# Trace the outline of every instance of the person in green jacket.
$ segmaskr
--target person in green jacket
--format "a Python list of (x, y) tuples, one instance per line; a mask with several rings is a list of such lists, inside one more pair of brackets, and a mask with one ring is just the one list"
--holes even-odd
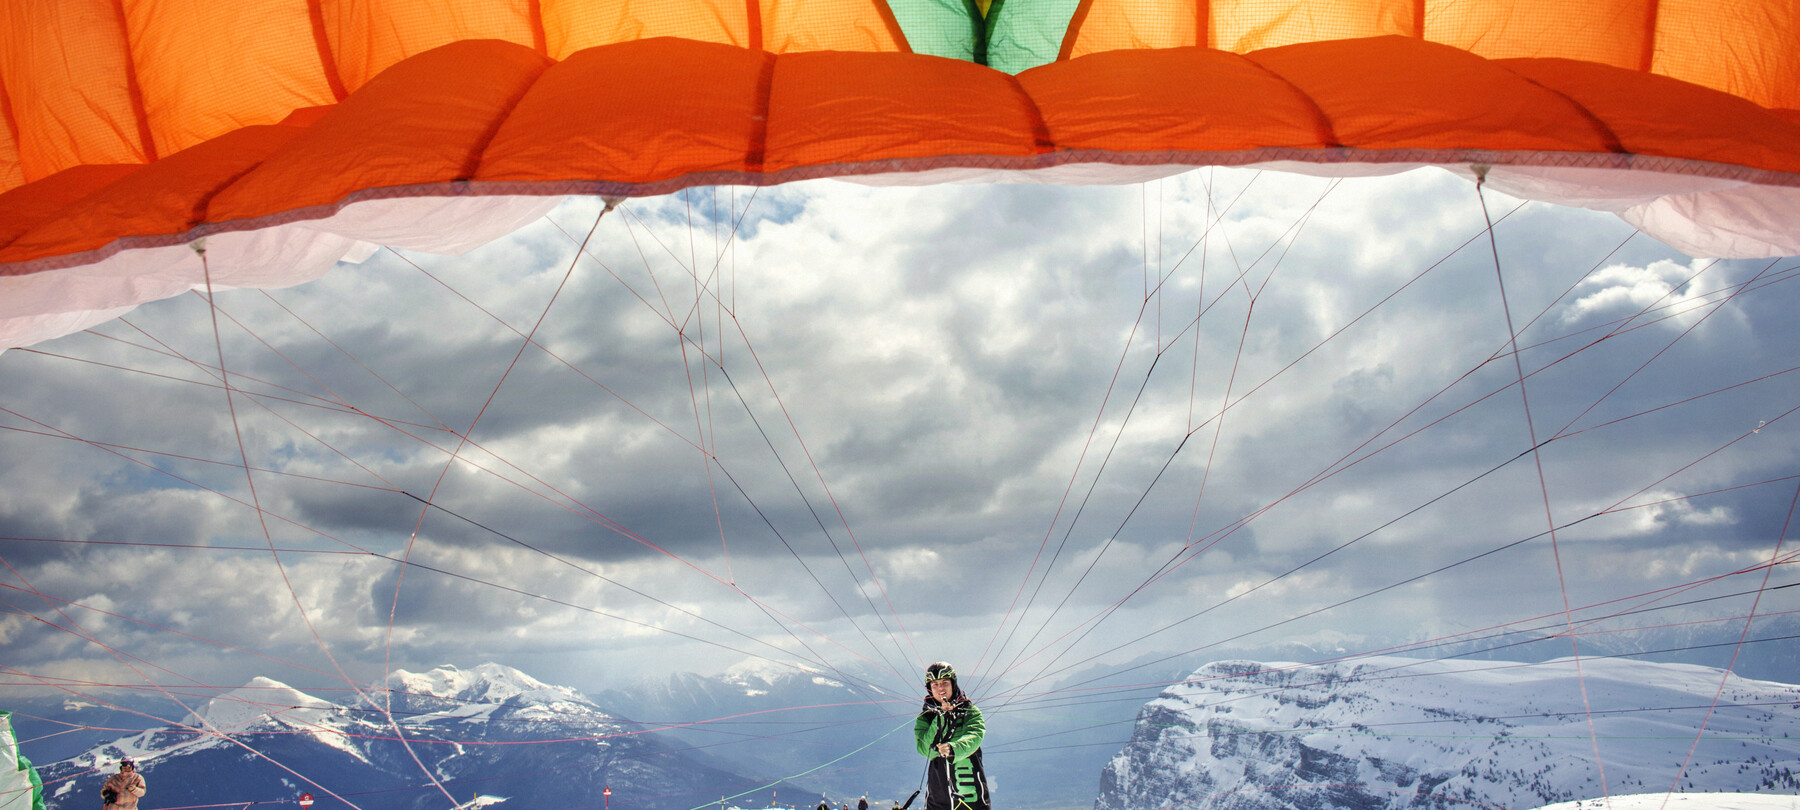
[(939, 662), (928, 666), (925, 677), (927, 695), (914, 725), (915, 746), (920, 755), (929, 760), (925, 810), (989, 810), (990, 798), (982, 760), (981, 745), (986, 730), (982, 713), (957, 686), (956, 673), (948, 663)]

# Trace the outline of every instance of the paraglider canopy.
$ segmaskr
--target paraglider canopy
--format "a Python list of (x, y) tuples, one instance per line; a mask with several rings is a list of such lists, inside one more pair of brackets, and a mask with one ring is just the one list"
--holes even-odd
[[(1648, 233), (1694, 255), (1761, 256), (1800, 253), (1800, 58), (1792, 53), (1800, 11), (1741, 4), (1469, 2), (1228, 4), (1099, 0), (1025, 0), (961, 6), (901, 0), (843, 3), (616, 4), (581, 0), (325, 3), (291, 0), (236, 3), (227, 13), (132, 0), (15, 4), (0, 22), (0, 346), (19, 346), (86, 327), (138, 304), (201, 285), (266, 286), (299, 283), (380, 243), (453, 253), (510, 231), (567, 193), (637, 196), (717, 183), (762, 185), (822, 176), (908, 184), (967, 180), (1132, 181), (1214, 164), (1348, 175), (1442, 165), (1516, 195), (1614, 211)], [(188, 244), (207, 239), (206, 266)]]

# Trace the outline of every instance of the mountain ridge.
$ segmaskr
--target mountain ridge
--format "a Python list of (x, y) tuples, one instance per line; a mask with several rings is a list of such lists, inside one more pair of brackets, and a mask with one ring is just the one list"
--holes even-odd
[[(1724, 710), (1711, 729), (1778, 741), (1751, 752), (1727, 751), (1695, 766), (1692, 789), (1794, 790), (1800, 687), (1738, 678), (1701, 666), (1585, 658), (1580, 678), (1567, 661), (1538, 663), (1367, 657), (1327, 665), (1228, 660), (1199, 666), (1157, 693), (1092, 670), (1034, 696), (978, 699), (989, 715), (988, 766), (997, 801), (1018, 808), (1165, 810), (1173, 803), (1234, 810), (1445, 808), (1473, 800), (1520, 808), (1597, 795), (1544, 759), (1592, 762), (1585, 733), (1568, 732), (1590, 713), (1568, 697), (1591, 685), (1604, 742), (1628, 731), (1683, 729), (1691, 741), (1699, 713), (1722, 688)], [(311, 791), (323, 810), (355, 804), (365, 810), (423, 810), (478, 794), (519, 808), (599, 806), (598, 790), (611, 786), (623, 804), (655, 810), (688, 810), (757, 789), (789, 806), (898, 802), (917, 785), (920, 762), (906, 731), (918, 698), (877, 693), (828, 672), (748, 666), (712, 676), (685, 673), (590, 697), (493, 662), (465, 669), (445, 665), (421, 672), (396, 670), (382, 681), (388, 690), (364, 690), (336, 702), (263, 676), (213, 697), (179, 724), (120, 738), (45, 767), (52, 810), (90, 801), (119, 756), (139, 757), (160, 806), (286, 800)], [(1607, 761), (1611, 790), (1658, 790), (1655, 778)], [(1136, 706), (1136, 723), (1115, 725), (1107, 716)], [(1673, 752), (1637, 750), (1627, 753), (1638, 759), (1670, 758)], [(1485, 743), (1440, 743), (1426, 730)], [(1319, 802), (1274, 800), (1310, 790)], [(1114, 685), (1093, 692), (1095, 676)]]
[[(1790, 741), (1800, 734), (1800, 686), (1739, 678), (1708, 667), (1607, 659), (1526, 664), (1375, 657), (1333, 664), (1232, 661), (1207, 664), (1142, 707), (1130, 742), (1106, 764), (1094, 810), (1155, 810), (1168, 807), (1273, 810), (1444, 808), (1474, 803), (1506, 807), (1529, 807), (1660, 788), (1703, 790), (1782, 790), (1780, 776), (1800, 766), (1800, 753)], [(1676, 779), (1690, 743), (1695, 750), (1688, 766)], [(1709, 735), (1697, 734), (1703, 717)]]
[(366, 810), (425, 810), (483, 795), (525, 807), (585, 807), (607, 787), (650, 810), (683, 810), (756, 786), (754, 781), (688, 755), (683, 746), (639, 724), (613, 716), (572, 689), (544, 684), (509, 667), (488, 663), (467, 671), (446, 665), (421, 674), (398, 670), (383, 682), (400, 690), (359, 692), (356, 705), (334, 703), (264, 677), (213, 698), (184, 724), (153, 729), (104, 744), (67, 760), (40, 767), (50, 810), (80, 806), (98, 796), (99, 781), (122, 756), (136, 758), (158, 806), (285, 802), (307, 791), (322, 810), (354, 806)]

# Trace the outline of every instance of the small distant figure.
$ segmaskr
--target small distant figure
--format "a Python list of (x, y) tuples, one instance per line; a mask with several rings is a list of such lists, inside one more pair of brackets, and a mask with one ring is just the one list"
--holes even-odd
[(869, 803), (865, 795), (858, 801), (857, 810), (869, 810)]
[(137, 810), (139, 799), (147, 793), (147, 782), (136, 770), (134, 761), (128, 757), (119, 762), (119, 772), (108, 777), (102, 789), (105, 810)]
[(816, 810), (832, 810), (828, 802), (822, 800), (817, 807)]

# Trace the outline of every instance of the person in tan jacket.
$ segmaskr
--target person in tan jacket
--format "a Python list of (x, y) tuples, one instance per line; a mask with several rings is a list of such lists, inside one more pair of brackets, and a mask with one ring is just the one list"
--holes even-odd
[(126, 758), (119, 763), (119, 772), (108, 777), (102, 790), (106, 810), (136, 810), (139, 800), (147, 791), (147, 785), (143, 777), (137, 773), (133, 760)]

